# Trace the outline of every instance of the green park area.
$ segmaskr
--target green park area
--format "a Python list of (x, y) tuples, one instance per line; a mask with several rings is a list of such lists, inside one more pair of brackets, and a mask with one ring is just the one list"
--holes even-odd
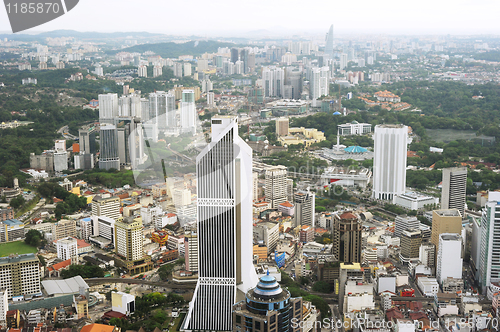
[(27, 244), (23, 241), (14, 241), (16, 242), (12, 242), (4, 243), (0, 244), (0, 257), (4, 257), (9, 255), (12, 254), (20, 254), (35, 253), (37, 252), (37, 248), (29, 245)]

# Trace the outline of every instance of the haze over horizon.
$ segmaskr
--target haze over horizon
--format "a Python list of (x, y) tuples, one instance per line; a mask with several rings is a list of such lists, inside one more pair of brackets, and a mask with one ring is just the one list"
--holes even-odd
[[(143, 1), (139, 7), (133, 0), (82, 0), (73, 10), (52, 21), (21, 33), (33, 33), (64, 29), (88, 32), (116, 32), (123, 31), (137, 32), (142, 31), (175, 35), (188, 35), (192, 34), (209, 37), (227, 37), (248, 36), (255, 31), (273, 35), (312, 35), (325, 34), (331, 24), (334, 24), (334, 34), (339, 35), (357, 34), (422, 35), (440, 35), (444, 34), (461, 35), (475, 35), (500, 34), (500, 25), (496, 24), (496, 15), (500, 10), (500, 3), (492, 0), (464, 0), (455, 2), (422, 0), (418, 6), (393, 0), (373, 1), (358, 0), (347, 2), (324, 3), (320, 1), (305, 4), (296, 0), (285, 1), (279, 0), (273, 2), (258, 0), (237, 6), (233, 2), (226, 0), (216, 0), (207, 6), (206, 2), (198, 0), (191, 1), (188, 6), (180, 2), (152, 1)], [(11, 31), (6, 10), (0, 10), (0, 31)]]

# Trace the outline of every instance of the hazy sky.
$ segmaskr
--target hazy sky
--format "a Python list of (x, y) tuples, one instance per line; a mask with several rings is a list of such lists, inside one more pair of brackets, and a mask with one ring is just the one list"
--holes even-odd
[[(165, 0), (81, 0), (76, 7), (65, 15), (53, 21), (27, 31), (32, 32), (66, 29), (82, 31), (144, 31), (186, 35), (184, 34), (236, 36), (250, 31), (283, 27), (291, 33), (326, 33), (330, 25), (334, 23), (335, 33), (342, 34), (360, 33), (417, 34), (500, 34), (498, 15), (500, 11), (500, 0), (425, 0), (415, 1), (393, 0), (343, 0), (210, 0), (173, 1)], [(0, 7), (0, 31), (11, 31), (5, 7)]]

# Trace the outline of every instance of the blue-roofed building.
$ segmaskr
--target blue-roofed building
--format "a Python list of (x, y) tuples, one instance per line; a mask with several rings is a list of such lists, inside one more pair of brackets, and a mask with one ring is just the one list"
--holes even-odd
[(343, 150), (347, 153), (356, 154), (366, 153), (368, 151), (367, 149), (360, 146), (351, 146), (346, 148)]
[(25, 238), (24, 233), (24, 223), (16, 219), (8, 219), (0, 223), (0, 242), (8, 242), (12, 241), (21, 240)]
[(245, 300), (237, 303), (233, 307), (233, 331), (254, 331), (283, 332), (300, 331), (299, 324), (303, 319), (302, 312), (302, 298), (292, 298), (288, 290), (281, 288), (275, 277), (268, 274), (261, 277), (256, 287), (250, 290), (246, 293)]

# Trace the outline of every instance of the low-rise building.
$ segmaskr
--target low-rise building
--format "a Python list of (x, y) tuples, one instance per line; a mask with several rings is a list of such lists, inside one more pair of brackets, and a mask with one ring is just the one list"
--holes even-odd
[(406, 192), (406, 193), (399, 195), (394, 196), (394, 204), (402, 207), (409, 210), (421, 210), (430, 207), (436, 207), (439, 203), (439, 198), (427, 195), (422, 194), (417, 192)]
[(419, 277), (418, 280), (418, 286), (421, 292), (424, 296), (430, 297), (434, 297), (439, 291), (439, 285), (436, 279), (437, 278), (425, 277)]

